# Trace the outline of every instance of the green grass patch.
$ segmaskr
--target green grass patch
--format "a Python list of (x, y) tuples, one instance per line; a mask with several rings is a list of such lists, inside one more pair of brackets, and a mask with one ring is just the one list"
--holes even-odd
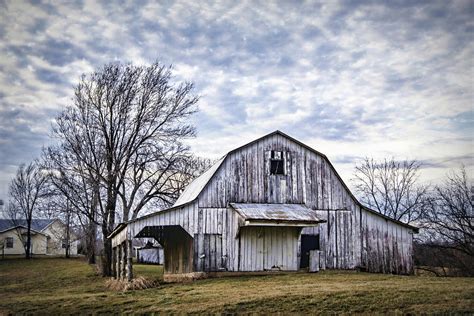
[[(230, 277), (200, 280), (192, 283), (174, 284), (163, 284), (155, 288), (123, 292), (109, 290), (105, 285), (107, 279), (97, 276), (94, 268), (80, 259), (40, 258), (28, 260), (22, 259), (0, 260), (0, 314), (51, 314), (142, 313), (268, 313), (301, 314), (314, 313), (393, 313), (397, 314), (468, 313), (474, 312), (474, 278), (446, 278), (386, 275), (337, 271), (326, 271), (315, 274), (296, 273), (255, 276)], [(162, 281), (162, 266), (134, 264), (135, 275), (155, 280)]]

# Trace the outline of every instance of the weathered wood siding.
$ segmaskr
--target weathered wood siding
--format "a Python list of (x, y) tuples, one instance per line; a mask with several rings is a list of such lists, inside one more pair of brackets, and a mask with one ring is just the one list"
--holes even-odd
[(162, 243), (164, 250), (164, 254), (165, 264), (164, 268), (166, 273), (188, 273), (193, 272), (193, 255), (194, 257), (193, 238), (189, 234), (183, 233), (181, 229), (178, 229), (181, 231), (176, 232), (173, 237), (166, 240)]
[(176, 209), (156, 213), (151, 216), (143, 218), (129, 224), (113, 238), (112, 242), (114, 247), (123, 242), (129, 236), (134, 237), (145, 227), (173, 225), (180, 225), (189, 235), (193, 237), (193, 248), (194, 246), (193, 259), (194, 271), (218, 271), (233, 270), (238, 264), (236, 256), (228, 255), (237, 251), (238, 244), (237, 233), (239, 225), (239, 217), (233, 209), (221, 208), (198, 208), (197, 202)]
[(240, 231), (239, 242), (239, 262), (238, 271), (260, 271), (276, 269), (277, 270), (298, 270), (298, 258), (297, 254), (298, 248), (298, 241), (301, 229), (297, 227), (242, 227)]
[[(320, 234), (320, 249), (325, 252), (325, 266), (331, 269), (352, 269), (361, 267), (373, 272), (411, 273), (413, 268), (412, 261), (412, 230), (390, 221), (361, 208), (344, 186), (332, 167), (325, 158), (283, 136), (275, 134), (229, 154), (221, 166), (198, 197), (198, 208), (206, 211), (219, 210), (226, 208), (230, 202), (241, 203), (303, 203), (312, 209), (320, 210), (319, 215), (328, 222), (314, 228), (305, 228), (303, 234)], [(272, 151), (282, 151), (285, 158), (284, 175), (271, 175), (269, 159)], [(223, 243), (227, 244), (227, 255), (231, 261), (239, 258), (239, 253), (233, 242), (224, 239)], [(240, 269), (238, 264), (227, 262), (227, 269), (234, 271)], [(229, 231), (235, 232), (228, 222)], [(207, 230), (207, 222), (202, 229)]]

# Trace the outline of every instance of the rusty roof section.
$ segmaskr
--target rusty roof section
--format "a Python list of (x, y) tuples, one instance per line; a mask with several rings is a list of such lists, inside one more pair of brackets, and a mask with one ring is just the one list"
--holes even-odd
[(253, 203), (229, 203), (245, 220), (282, 221), (287, 222), (294, 222), (317, 223), (325, 222), (325, 220), (320, 219), (315, 211), (303, 204), (275, 204)]

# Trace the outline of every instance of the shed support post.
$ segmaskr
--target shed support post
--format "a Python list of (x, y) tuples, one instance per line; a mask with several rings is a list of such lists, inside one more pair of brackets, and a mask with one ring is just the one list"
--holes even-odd
[(120, 245), (121, 251), (121, 279), (125, 279), (126, 275), (126, 259), (127, 255), (126, 250), (125, 243), (121, 243), (121, 247)]
[(132, 281), (133, 277), (133, 272), (132, 261), (133, 257), (132, 240), (130, 239), (128, 239), (125, 241), (127, 253), (127, 272), (126, 277), (127, 275), (127, 281)]
[(116, 258), (116, 279), (120, 279), (120, 245), (117, 245), (116, 248), (116, 254), (115, 252)]
[(114, 252), (115, 258), (115, 278), (118, 279), (120, 278), (120, 246), (116, 246), (115, 249), (115, 254)]
[(116, 267), (116, 251), (117, 251), (116, 247), (113, 247), (112, 250), (112, 275), (115, 279), (116, 277), (117, 270)]

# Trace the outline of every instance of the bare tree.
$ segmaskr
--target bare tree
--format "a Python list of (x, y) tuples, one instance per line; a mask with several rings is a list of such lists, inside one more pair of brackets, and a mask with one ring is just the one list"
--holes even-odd
[[(40, 199), (44, 198), (46, 193), (45, 188), (46, 177), (38, 165), (37, 160), (27, 165), (20, 165), (15, 176), (10, 185), (9, 192), (12, 199), (12, 204), (7, 211), (15, 226), (19, 227), (18, 234), (23, 243), (25, 250), (25, 256), (28, 260), (31, 256), (31, 226), (33, 218), (38, 211), (38, 207)], [(26, 231), (24, 232), (21, 226), (26, 226)]]
[(169, 154), (164, 155), (153, 164), (153, 167), (139, 168), (133, 168), (133, 171), (129, 173), (119, 194), (123, 204), (124, 216), (126, 219), (127, 214), (131, 214), (131, 219), (136, 218), (140, 211), (145, 211), (146, 206), (153, 211), (163, 209), (171, 206), (191, 181), (201, 174), (211, 166), (211, 160), (194, 156), (189, 154), (186, 148), (179, 144), (177, 146), (170, 144), (168, 148)]
[(409, 223), (419, 220), (421, 217), (426, 204), (426, 199), (428, 187), (417, 183), (419, 175), (420, 163), (416, 161), (396, 161), (392, 158), (381, 161), (376, 161), (370, 158), (365, 158), (363, 162), (355, 167), (354, 182), (356, 190), (360, 195), (363, 203), (389, 217)]
[[(48, 170), (49, 181), (51, 185), (52, 196), (55, 196), (62, 200), (62, 204), (66, 203), (68, 208), (76, 217), (85, 234), (86, 250), (86, 254), (89, 264), (95, 264), (97, 232), (97, 225), (100, 225), (102, 221), (102, 212), (103, 208), (100, 196), (100, 179), (89, 166), (89, 164), (84, 162), (76, 153), (70, 151), (70, 145), (65, 142), (59, 146), (52, 146), (43, 150), (43, 162), (44, 168)], [(81, 152), (83, 158), (92, 157), (84, 152), (90, 147), (84, 147)], [(65, 210), (62, 206), (61, 210)]]
[(74, 104), (66, 108), (57, 118), (53, 134), (62, 141), (62, 150), (75, 158), (84, 169), (88, 179), (97, 179), (101, 213), (101, 225), (104, 243), (103, 275), (111, 275), (111, 241), (107, 238), (114, 228), (117, 215), (119, 196), (122, 201), (122, 217), (125, 221), (137, 215), (141, 208), (152, 199), (170, 199), (170, 193), (166, 184), (178, 165), (173, 161), (181, 159), (187, 149), (181, 142), (184, 138), (194, 136), (194, 127), (187, 123), (187, 118), (194, 113), (198, 98), (191, 95), (193, 87), (192, 83), (172, 84), (171, 69), (156, 63), (149, 66), (137, 66), (112, 63), (87, 76), (83, 76), (75, 91)]
[(473, 200), (471, 196), (470, 183), (465, 168), (461, 167), (459, 171), (448, 174), (443, 185), (436, 186), (430, 201), (430, 206), (429, 211), (425, 213), (424, 220), (425, 225), (423, 237), (426, 245), (434, 249), (442, 250), (448, 260), (444, 260), (444, 262), (449, 261), (451, 266), (455, 266), (466, 274), (474, 275), (474, 225)]

